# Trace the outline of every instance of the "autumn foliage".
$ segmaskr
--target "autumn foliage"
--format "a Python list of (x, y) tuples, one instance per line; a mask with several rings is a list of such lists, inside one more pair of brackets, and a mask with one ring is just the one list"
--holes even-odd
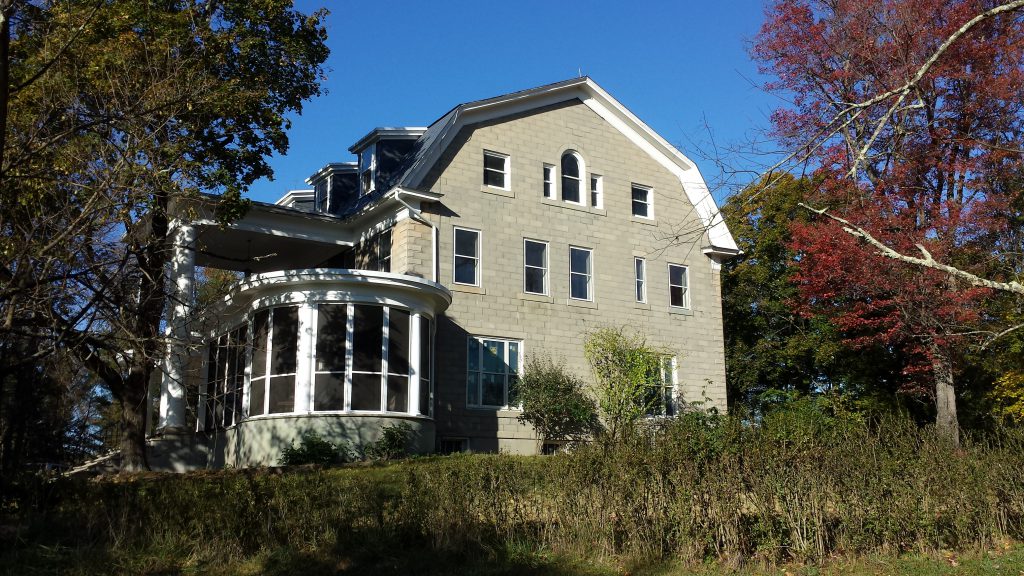
[(952, 388), (958, 354), (988, 328), (984, 305), (992, 293), (948, 274), (880, 255), (879, 248), (850, 233), (858, 228), (901, 255), (927, 257), (986, 278), (1012, 279), (1020, 272), (1019, 249), (1015, 252), (1011, 205), (1020, 196), (1021, 150), (1024, 146), (1024, 30), (1019, 12), (1008, 12), (980, 20), (954, 41), (943, 45), (973, 19), (997, 4), (975, 0), (782, 0), (771, 5), (752, 52), (773, 79), (768, 87), (787, 96), (793, 105), (773, 112), (775, 137), (793, 151), (793, 159), (819, 183), (805, 204), (848, 221), (848, 226), (824, 216), (792, 224), (793, 247), (800, 256), (797, 280), (806, 312), (828, 313), (854, 346), (879, 344), (904, 348), (910, 353), (905, 372), (922, 390), (931, 389), (941, 398), (944, 384)]

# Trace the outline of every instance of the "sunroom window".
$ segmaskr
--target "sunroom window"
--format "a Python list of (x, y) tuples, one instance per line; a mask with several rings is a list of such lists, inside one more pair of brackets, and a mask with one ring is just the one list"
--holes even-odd
[(257, 312), (254, 317), (253, 339), (252, 375), (250, 391), (249, 414), (254, 415), (292, 412), (294, 408), (298, 336), (298, 306), (285, 306)]

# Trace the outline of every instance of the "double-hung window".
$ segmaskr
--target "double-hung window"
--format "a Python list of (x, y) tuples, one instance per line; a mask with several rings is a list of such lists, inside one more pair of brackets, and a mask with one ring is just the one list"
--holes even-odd
[(690, 302), (688, 290), (688, 268), (684, 266), (673, 264), (669, 264), (670, 305), (673, 307), (684, 308), (690, 308)]
[(518, 405), (516, 390), (522, 350), (521, 341), (469, 336), (467, 352), (467, 405), (475, 407), (490, 407), (494, 408), (513, 407)]
[(543, 198), (552, 198), (555, 184), (554, 179), (554, 166), (547, 164), (543, 164)]
[(603, 208), (603, 180), (601, 176), (592, 174), (590, 177), (590, 186), (591, 206), (598, 209)]
[(509, 189), (510, 179), (509, 156), (491, 151), (484, 151), (483, 182), (486, 186), (508, 190)]
[(378, 235), (376, 242), (377, 254), (377, 270), (383, 272), (391, 272), (391, 266), (392, 234), (392, 229), (388, 229)]
[(362, 195), (368, 194), (375, 189), (376, 159), (374, 152), (374, 145), (371, 145), (361, 152), (359, 159), (360, 183), (360, 191)]
[(644, 258), (634, 257), (635, 281), (635, 296), (636, 302), (642, 303), (646, 302), (646, 261)]
[(676, 374), (676, 358), (669, 356), (661, 358), (655, 374), (650, 374), (645, 395), (645, 402), (646, 414), (650, 416), (674, 416), (676, 412), (675, 388)]
[(575, 247), (570, 246), (570, 298), (580, 300), (593, 300), (593, 254), (591, 249)]
[(548, 257), (547, 252), (548, 246), (546, 242), (524, 239), (524, 293), (546, 295), (548, 291)]
[(480, 286), (480, 231), (455, 227), (454, 232), (454, 283)]
[(650, 219), (653, 218), (653, 192), (651, 188), (633, 184), (631, 188), (632, 200), (632, 215), (637, 217)]

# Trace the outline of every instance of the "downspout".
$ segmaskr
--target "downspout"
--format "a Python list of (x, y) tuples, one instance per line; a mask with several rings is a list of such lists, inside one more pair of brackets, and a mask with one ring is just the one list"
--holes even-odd
[(437, 284), (438, 279), (438, 265), (439, 257), (438, 253), (439, 239), (439, 227), (422, 216), (421, 211), (413, 207), (401, 198), (402, 189), (396, 187), (395, 192), (395, 199), (408, 209), (412, 218), (431, 227), (432, 231), (431, 237), (432, 241), (432, 275), (431, 280)]

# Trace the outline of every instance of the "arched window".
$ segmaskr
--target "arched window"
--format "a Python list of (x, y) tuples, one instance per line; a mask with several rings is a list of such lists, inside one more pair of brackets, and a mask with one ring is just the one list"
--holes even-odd
[(561, 196), (563, 201), (572, 202), (577, 204), (581, 203), (580, 199), (581, 177), (581, 162), (578, 156), (572, 152), (566, 152), (561, 159)]

